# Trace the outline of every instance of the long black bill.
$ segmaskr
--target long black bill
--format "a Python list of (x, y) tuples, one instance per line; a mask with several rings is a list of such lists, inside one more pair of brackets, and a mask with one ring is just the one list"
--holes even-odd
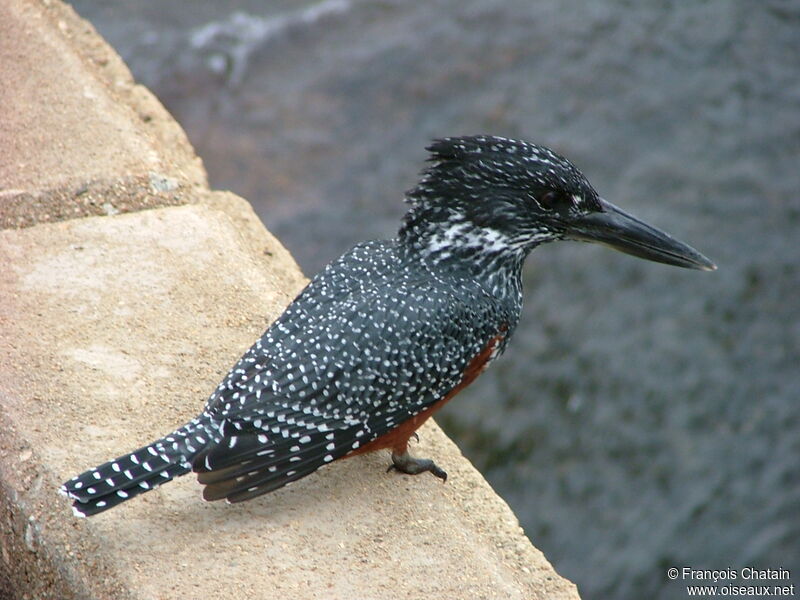
[(601, 199), (602, 212), (594, 212), (582, 217), (571, 225), (568, 232), (568, 237), (577, 240), (602, 243), (622, 252), (653, 261), (681, 267), (711, 271), (716, 270), (716, 265), (693, 248), (673, 238), (669, 235), (633, 217), (607, 201)]

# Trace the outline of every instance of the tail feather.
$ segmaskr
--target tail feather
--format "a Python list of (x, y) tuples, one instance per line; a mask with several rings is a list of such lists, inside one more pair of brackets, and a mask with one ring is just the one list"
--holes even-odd
[(109, 509), (138, 495), (156, 488), (175, 477), (186, 473), (189, 469), (185, 465), (175, 464), (166, 467), (152, 474), (150, 478), (141, 480), (137, 483), (131, 484), (121, 484), (116, 488), (109, 490), (103, 495), (95, 495), (82, 500), (76, 498), (62, 486), (62, 490), (69, 496), (74, 499), (73, 506), (73, 512), (78, 516), (85, 517), (92, 516)]
[[(208, 453), (199, 455), (194, 461), (194, 469), (198, 474), (198, 481), (205, 486), (203, 493), (203, 498), (210, 501), (224, 499), (231, 503), (241, 502), (268, 493), (309, 474), (321, 467), (352, 452), (359, 446), (357, 439), (358, 427), (320, 432), (310, 432), (301, 438), (282, 439), (269, 448), (252, 444), (246, 435), (239, 436), (235, 448), (225, 445), (213, 446)], [(234, 453), (235, 461), (231, 465), (225, 450)], [(238, 452), (241, 448), (250, 449), (246, 452)], [(253, 433), (249, 437), (256, 438), (257, 434)]]
[(210, 443), (214, 441), (206, 422), (199, 417), (165, 437), (130, 453), (107, 462), (72, 478), (63, 484), (59, 491), (73, 500), (73, 510), (77, 516), (90, 516), (102, 512), (190, 471), (192, 459)]

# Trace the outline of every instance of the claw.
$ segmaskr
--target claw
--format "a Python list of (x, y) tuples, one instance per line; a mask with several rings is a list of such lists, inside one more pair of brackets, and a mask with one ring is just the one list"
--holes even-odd
[(443, 482), (447, 480), (447, 473), (436, 465), (432, 460), (415, 458), (407, 452), (399, 454), (392, 452), (392, 463), (387, 470), (387, 472), (394, 470), (404, 473), (414, 475), (425, 472), (429, 472), (435, 476), (443, 480)]

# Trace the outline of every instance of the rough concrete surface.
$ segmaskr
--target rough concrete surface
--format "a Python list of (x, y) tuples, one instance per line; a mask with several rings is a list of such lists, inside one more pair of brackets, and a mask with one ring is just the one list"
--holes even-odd
[(12, 1), (0, 3), (0, 56), (2, 60), (0, 147), (0, 227), (13, 227), (92, 214), (112, 214), (149, 207), (186, 203), (188, 190), (206, 183), (205, 173), (181, 129), (145, 87), (136, 85), (127, 68), (86, 22), (77, 17), (71, 9), (55, 2)]
[[(132, 83), (123, 65), (83, 21), (59, 3), (12, 0), (0, 6), (0, 133), (5, 151), (0, 156), (0, 214), (7, 229), (0, 232), (0, 598), (383, 598), (389, 596), (439, 598), (576, 598), (575, 586), (560, 577), (524, 536), (513, 513), (432, 422), (421, 431), (420, 453), (433, 455), (451, 474), (448, 481), (386, 473), (387, 456), (375, 454), (338, 462), (293, 485), (241, 506), (201, 502), (198, 483), (188, 476), (91, 520), (74, 519), (67, 500), (55, 494), (58, 484), (75, 473), (158, 437), (195, 415), (226, 370), (302, 287), (305, 280), (289, 254), (263, 227), (247, 203), (231, 194), (208, 191), (203, 170), (179, 128), (148, 93)], [(118, 204), (103, 208), (108, 196), (134, 213), (122, 215)], [(141, 118), (146, 104), (152, 118)]]
[[(4, 494), (19, 506), (13, 518), (31, 554), (46, 553), (88, 595), (101, 593), (107, 581), (135, 597), (268, 597), (281, 592), (296, 598), (383, 597), (399, 589), (434, 597), (525, 598), (571, 596), (573, 586), (558, 578), (541, 555), (524, 538), (512, 513), (435, 427), (423, 429), (421, 452), (438, 456), (452, 477), (445, 486), (432, 477), (407, 478), (385, 473), (386, 456), (376, 455), (340, 462), (284, 490), (245, 505), (206, 504), (200, 501), (197, 484), (189, 476), (92, 520), (73, 520), (66, 501), (54, 495), (57, 481), (167, 432), (199, 412), (203, 399), (232, 363), (298, 290), (298, 280), (276, 280), (255, 261), (235, 226), (223, 213), (201, 206), (186, 206), (105, 218), (84, 219), (0, 233), (2, 353), (0, 382), (5, 417), (14, 433), (3, 441)], [(292, 260), (276, 245), (268, 250), (275, 262)], [(173, 572), (170, 577), (152, 576), (165, 568)]]

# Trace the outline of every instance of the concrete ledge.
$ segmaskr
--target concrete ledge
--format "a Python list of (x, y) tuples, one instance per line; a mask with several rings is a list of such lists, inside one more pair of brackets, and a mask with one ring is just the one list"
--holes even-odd
[(194, 188), (207, 186), (202, 162), (195, 156), (183, 131), (150, 92), (134, 82), (126, 66), (85, 21), (60, 2), (35, 2), (31, 0), (16, 0), (0, 3), (0, 47), (2, 83), (0, 90), (0, 148), (0, 228), (27, 226), (37, 223), (93, 215), (107, 214), (189, 202)]
[[(258, 597), (265, 589), (311, 599), (324, 589), (333, 597), (383, 597), (400, 589), (444, 599), (463, 596), (515, 598), (554, 597), (572, 591), (521, 534), (513, 514), (435, 426), (422, 430), (422, 452), (433, 454), (452, 474), (446, 486), (432, 478), (408, 478), (386, 473), (387, 456), (373, 455), (340, 462), (272, 495), (240, 506), (201, 503), (196, 482), (187, 477), (91, 520), (73, 520), (66, 501), (54, 496), (55, 484), (69, 475), (158, 436), (194, 415), (227, 368), (287, 303), (303, 282), (275, 275), (292, 259), (265, 234), (261, 240), (279, 269), (267, 271), (229, 216), (215, 209), (193, 205), (107, 218), (91, 218), (0, 233), (0, 332), (0, 391), (6, 425), (2, 439), (4, 496), (19, 546), (8, 550), (28, 564), (27, 586), (46, 584), (34, 597), (66, 597), (64, 588), (101, 598), (111, 582), (132, 597), (197, 597), (197, 568), (203, 571), (202, 595), (209, 597)], [(150, 576), (168, 563), (175, 572), (166, 580)]]
[[(110, 52), (87, 25), (59, 3), (13, 0), (0, 6), (0, 45), (27, 65), (52, 96), (35, 96), (12, 61), (0, 62), (0, 87), (15, 109), (0, 131), (14, 154), (0, 159), (0, 214), (14, 229), (0, 230), (0, 595), (4, 598), (363, 598), (408, 597), (445, 598), (577, 598), (574, 586), (559, 576), (522, 533), (512, 512), (433, 423), (421, 430), (421, 452), (435, 456), (451, 475), (446, 485), (432, 477), (413, 478), (385, 472), (389, 457), (377, 454), (340, 461), (291, 486), (242, 505), (203, 503), (195, 480), (188, 476), (90, 520), (74, 519), (67, 500), (55, 494), (59, 483), (76, 472), (145, 443), (195, 415), (223, 374), (301, 288), (305, 280), (284, 248), (265, 230), (244, 199), (207, 189), (201, 166), (178, 127), (155, 102), (156, 119), (141, 119), (141, 93), (129, 80), (118, 89), (104, 73), (124, 69), (115, 56), (99, 63), (92, 57)], [(86, 89), (103, 101), (84, 114), (79, 99)], [(71, 108), (60, 111), (41, 100), (61, 95)], [(84, 136), (82, 120), (98, 135)], [(165, 189), (163, 182), (177, 181), (177, 188)]]

